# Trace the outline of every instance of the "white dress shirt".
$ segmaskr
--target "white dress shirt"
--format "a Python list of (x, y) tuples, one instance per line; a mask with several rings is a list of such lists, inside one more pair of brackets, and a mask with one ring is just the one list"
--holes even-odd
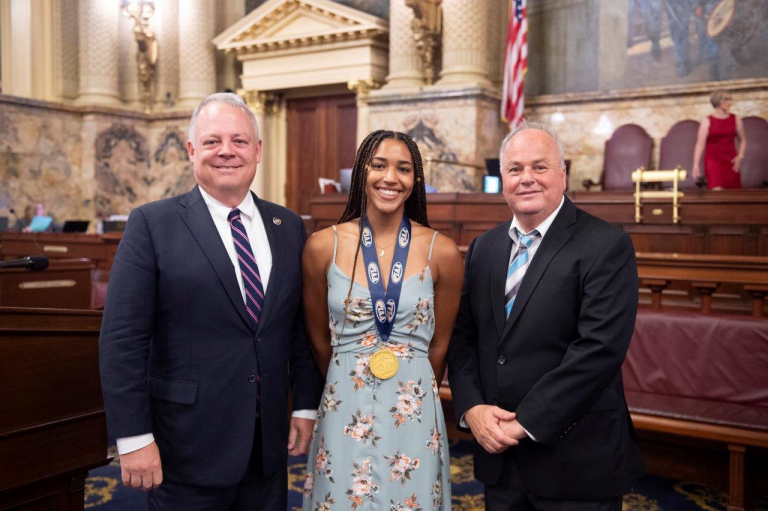
[[(560, 204), (553, 213), (550, 214), (543, 222), (533, 229), (538, 231), (539, 235), (534, 238), (531, 244), (527, 249), (529, 256), (529, 266), (544, 237), (551, 226), (564, 203), (564, 196)], [(509, 230), (509, 235), (513, 242), (508, 265), (511, 264), (515, 253), (518, 247), (519, 243), (517, 232), (518, 230), (524, 234), (528, 234), (531, 232), (524, 232), (519, 223), (517, 217), (513, 217)], [(465, 428), (469, 427), (465, 420), (466, 413), (460, 418), (460, 425)], [(532, 440), (537, 441), (534, 436), (529, 433), (521, 423), (521, 426), (525, 432)]]
[[(241, 214), (241, 219), (256, 259), (265, 295), (266, 293), (272, 266), (272, 255), (265, 227), (262, 218), (250, 192), (238, 207)], [(239, 264), (232, 236), (231, 226), (228, 219), (230, 208), (215, 199), (200, 186), (200, 192), (214, 222), (216, 228), (231, 260), (234, 268), (239, 269)], [(115, 439), (120, 456), (132, 452), (151, 444), (154, 440), (152, 432), (140, 435)], [(297, 410), (292, 413), (293, 417), (315, 420), (317, 415), (317, 410)], [(239, 271), (235, 271), (237, 280), (244, 302), (246, 298), (242, 275)]]

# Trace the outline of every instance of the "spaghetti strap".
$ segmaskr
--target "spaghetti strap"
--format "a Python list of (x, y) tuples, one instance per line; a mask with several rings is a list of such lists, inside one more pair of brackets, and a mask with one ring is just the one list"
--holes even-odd
[(432, 253), (436, 237), (439, 231), (435, 231), (432, 238), (428, 255), (427, 265), (431, 264), (430, 263)]
[(335, 264), (336, 255), (337, 251), (337, 239), (338, 241), (336, 226), (334, 225), (333, 224), (332, 228), (334, 232), (334, 241), (333, 254), (332, 263)]

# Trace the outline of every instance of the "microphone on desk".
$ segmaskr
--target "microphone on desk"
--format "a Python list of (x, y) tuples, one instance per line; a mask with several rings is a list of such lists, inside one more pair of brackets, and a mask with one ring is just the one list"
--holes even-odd
[(17, 224), (19, 224), (21, 223), (21, 219), (20, 218), (16, 212), (14, 208), (10, 208), (9, 211), (16, 219), (17, 220)]
[(32, 271), (39, 271), (47, 269), (49, 265), (49, 259), (45, 256), (29, 256), (22, 259), (16, 260), (0, 261), (0, 269), (23, 268)]

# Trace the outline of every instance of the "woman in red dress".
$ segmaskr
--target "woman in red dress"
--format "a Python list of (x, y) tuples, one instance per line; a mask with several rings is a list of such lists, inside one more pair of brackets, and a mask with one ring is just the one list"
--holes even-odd
[[(708, 188), (713, 190), (732, 189), (741, 189), (740, 167), (746, 148), (746, 141), (742, 120), (736, 115), (729, 112), (733, 102), (731, 92), (718, 90), (711, 94), (710, 100), (715, 110), (714, 114), (707, 117), (700, 123), (694, 155), (693, 176), (698, 180), (701, 176), (701, 170), (699, 164), (703, 152), (704, 156), (704, 172), (706, 176)], [(737, 153), (735, 141), (737, 135), (739, 140), (739, 148)]]

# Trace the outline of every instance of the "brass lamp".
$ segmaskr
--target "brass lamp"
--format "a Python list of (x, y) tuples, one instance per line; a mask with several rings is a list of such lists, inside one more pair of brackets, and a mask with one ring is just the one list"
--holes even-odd
[(137, 56), (138, 76), (143, 91), (144, 113), (150, 113), (153, 105), (155, 69), (158, 57), (158, 47), (154, 32), (150, 28), (149, 22), (154, 13), (154, 0), (122, 0), (122, 14), (126, 17), (134, 20), (133, 32), (138, 46)]

